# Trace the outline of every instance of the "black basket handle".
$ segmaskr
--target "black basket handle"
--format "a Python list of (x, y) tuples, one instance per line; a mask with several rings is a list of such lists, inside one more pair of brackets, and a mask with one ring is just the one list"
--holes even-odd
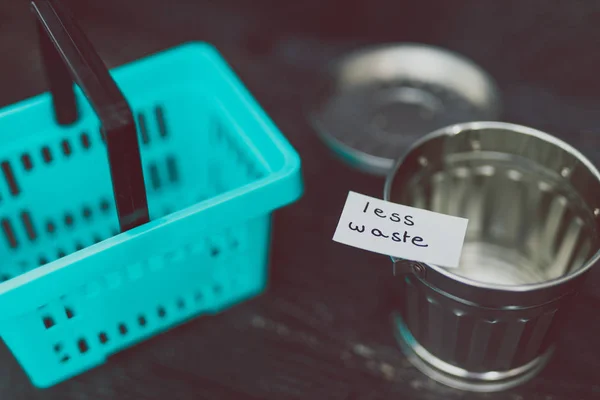
[(99, 118), (107, 147), (115, 202), (121, 231), (125, 231), (150, 221), (136, 127), (132, 112), (126, 100), (109, 73), (107, 68), (66, 7), (57, 0), (30, 0), (30, 6), (37, 19), (41, 51), (52, 96), (54, 109), (57, 122), (62, 125), (73, 123), (78, 117), (73, 82), (77, 83)]

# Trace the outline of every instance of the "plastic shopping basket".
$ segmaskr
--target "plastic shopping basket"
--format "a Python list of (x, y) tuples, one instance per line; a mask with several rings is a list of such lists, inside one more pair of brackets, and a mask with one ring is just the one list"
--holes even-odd
[[(0, 335), (37, 387), (48, 387), (104, 362), (107, 356), (199, 314), (214, 313), (261, 292), (266, 285), (271, 212), (296, 200), (303, 193), (298, 155), (212, 47), (201, 43), (186, 44), (111, 70), (110, 75), (96, 59), (74, 21), (55, 0), (31, 0), (40, 25), (42, 42), (52, 36), (53, 48), (41, 46), (47, 60), (65, 59), (79, 87), (74, 87), (74, 103), (68, 91), (58, 90), (62, 72), (55, 64), (46, 65), (52, 91), (0, 110), (0, 223), (2, 227), (0, 242)], [(120, 125), (128, 116), (127, 104), (105, 107), (104, 100), (118, 95), (117, 85), (131, 109), (140, 145)], [(136, 170), (142, 167), (145, 192), (136, 191)], [(87, 66), (93, 75), (76, 70)], [(149, 209), (149, 223), (143, 213)], [(106, 85), (95, 85), (104, 78)]]

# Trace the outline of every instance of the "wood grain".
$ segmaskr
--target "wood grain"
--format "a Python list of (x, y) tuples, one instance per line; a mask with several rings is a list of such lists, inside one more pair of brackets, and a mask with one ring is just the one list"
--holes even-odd
[[(112, 357), (106, 364), (48, 390), (35, 390), (7, 349), (0, 345), (0, 399), (98, 400), (303, 399), (352, 400), (406, 399), (577, 400), (600, 398), (600, 319), (600, 270), (593, 273), (561, 335), (558, 353), (539, 377), (520, 388), (497, 394), (470, 394), (450, 389), (431, 381), (414, 369), (399, 351), (392, 335), (389, 314), (398, 304), (388, 259), (330, 241), (348, 189), (380, 197), (384, 181), (357, 173), (334, 159), (308, 126), (301, 107), (317, 68), (336, 54), (364, 42), (406, 40), (430, 42), (458, 50), (477, 61), (496, 76), (503, 91), (506, 108), (505, 119), (544, 129), (563, 137), (585, 151), (596, 163), (600, 163), (598, 143), (600, 98), (596, 66), (600, 64), (597, 23), (585, 14), (597, 7), (591, 2), (502, 2), (457, 1), (442, 9), (439, 2), (421, 2), (417, 5), (380, 0), (358, 9), (368, 19), (352, 16), (349, 23), (336, 25), (336, 20), (345, 18), (343, 4), (335, 2), (328, 8), (313, 0), (291, 3), (276, 1), (185, 1), (131, 0), (127, 2), (67, 1), (110, 67), (190, 39), (214, 42), (302, 156), (307, 192), (300, 202), (275, 214), (269, 288), (265, 294), (215, 317), (201, 317)], [(24, 2), (1, 2), (0, 7), (0, 104), (7, 104), (45, 90), (32, 23)]]

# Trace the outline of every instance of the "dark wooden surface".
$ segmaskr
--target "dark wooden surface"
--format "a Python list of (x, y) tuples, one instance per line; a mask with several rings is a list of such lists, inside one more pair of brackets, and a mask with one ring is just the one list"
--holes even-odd
[[(114, 66), (188, 40), (207, 40), (217, 46), (303, 157), (306, 193), (301, 201), (276, 213), (269, 289), (264, 295), (217, 316), (199, 318), (111, 358), (107, 364), (48, 390), (34, 390), (5, 345), (0, 345), (0, 399), (110, 400), (141, 399), (316, 399), (343, 400), (410, 399), (574, 400), (600, 398), (600, 270), (593, 271), (560, 338), (560, 348), (548, 367), (532, 382), (508, 392), (484, 395), (464, 393), (436, 384), (415, 370), (400, 353), (392, 336), (389, 312), (397, 305), (389, 261), (383, 257), (333, 243), (331, 237), (348, 189), (381, 197), (383, 180), (355, 172), (334, 160), (307, 124), (300, 107), (316, 69), (337, 54), (363, 43), (383, 41), (413, 41), (437, 44), (461, 52), (487, 69), (499, 82), (505, 100), (505, 119), (545, 130), (574, 144), (600, 165), (600, 50), (600, 1), (502, 1), (405, 2), (377, 0), (369, 2), (315, 1), (185, 1), (133, 0), (125, 1), (67, 1), (109, 66)], [(24, 1), (0, 3), (0, 104), (7, 104), (46, 90), (33, 25)]]

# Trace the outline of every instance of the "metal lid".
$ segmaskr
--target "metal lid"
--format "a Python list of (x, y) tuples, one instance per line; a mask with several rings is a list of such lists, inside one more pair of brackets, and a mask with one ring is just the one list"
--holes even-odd
[(322, 75), (310, 104), (309, 117), (315, 129), (327, 145), (345, 162), (363, 171), (379, 175), (386, 175), (392, 168), (395, 160), (400, 156), (420, 137), (439, 128), (456, 123), (474, 120), (494, 120), (499, 116), (500, 106), (498, 91), (494, 82), (482, 69), (469, 60), (452, 52), (434, 47), (417, 44), (391, 44), (354, 51), (333, 63)]

